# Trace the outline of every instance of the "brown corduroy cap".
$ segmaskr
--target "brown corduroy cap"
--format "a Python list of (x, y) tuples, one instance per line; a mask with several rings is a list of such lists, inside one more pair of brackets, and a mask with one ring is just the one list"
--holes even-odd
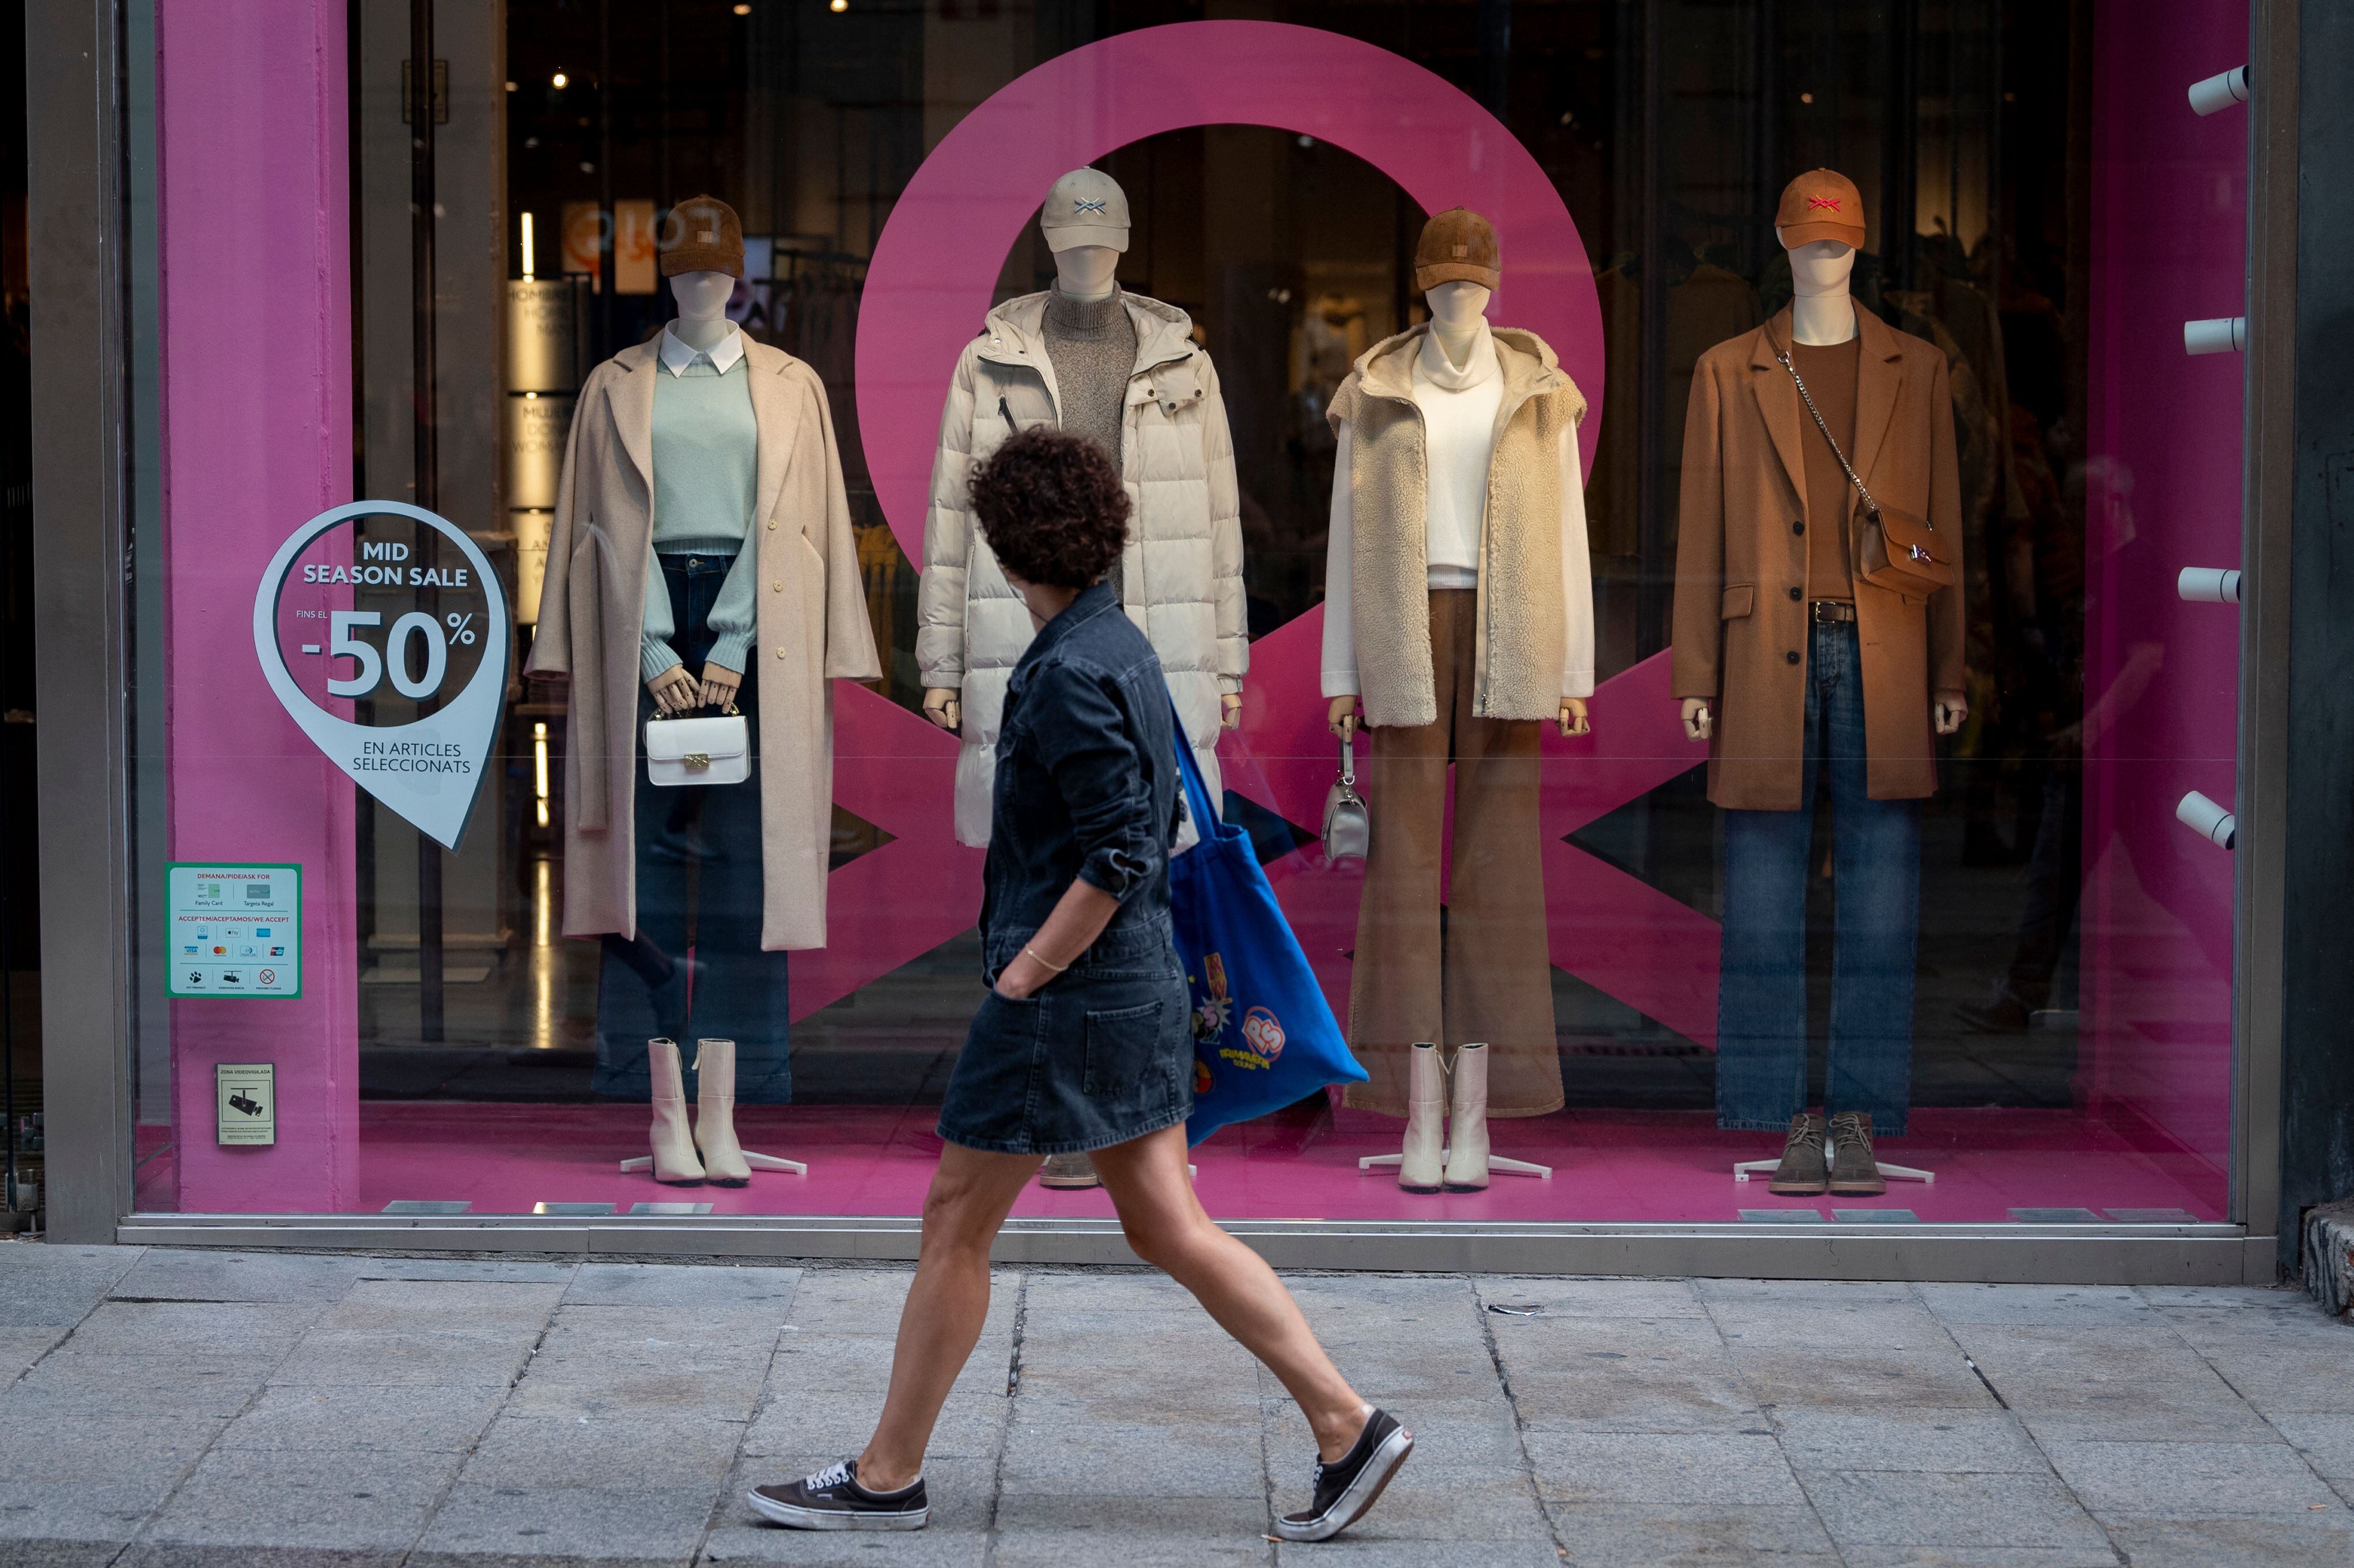
[(1415, 281), (1417, 291), (1426, 291), (1446, 281), (1469, 281), (1492, 291), (1500, 285), (1500, 247), (1495, 231), (1487, 219), (1458, 206), (1432, 217), (1423, 228), (1415, 254)]
[(744, 245), (739, 217), (729, 205), (712, 196), (697, 196), (675, 204), (662, 231), (658, 269), (664, 278), (695, 271), (722, 271), (740, 280), (744, 275)]
[(1836, 240), (1861, 250), (1866, 237), (1864, 211), (1860, 193), (1851, 179), (1826, 168), (1818, 168), (1794, 178), (1782, 193), (1775, 222), (1786, 249), (1819, 240)]

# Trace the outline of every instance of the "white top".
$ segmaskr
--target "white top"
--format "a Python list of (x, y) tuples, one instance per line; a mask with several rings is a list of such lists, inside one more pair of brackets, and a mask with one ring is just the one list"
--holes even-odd
[[(1413, 396), (1425, 425), (1426, 439), (1426, 582), (1433, 588), (1477, 588), (1488, 481), (1504, 386), (1490, 332), (1484, 319), (1470, 354), (1458, 370), (1427, 334), (1413, 370)], [(1582, 471), (1575, 425), (1564, 424), (1560, 440), (1562, 584), (1565, 631), (1562, 696), (1585, 698), (1594, 692), (1593, 607)], [(1352, 430), (1344, 420), (1339, 429), (1330, 527), (1320, 688), (1327, 698), (1361, 693), (1352, 621), (1353, 550), (1350, 483)]]
[(1477, 588), (1487, 484), (1503, 395), (1503, 377), (1490, 331), (1482, 318), (1464, 366), (1455, 366), (1434, 332), (1425, 335), (1412, 368), (1413, 397), (1422, 415), (1426, 448), (1426, 552), (1428, 587), (1445, 588)]
[(661, 363), (675, 377), (682, 376), (698, 356), (707, 359), (716, 372), (724, 376), (744, 355), (741, 330), (731, 323), (730, 329), (717, 345), (708, 350), (698, 350), (677, 336), (668, 324), (660, 337), (658, 351)]

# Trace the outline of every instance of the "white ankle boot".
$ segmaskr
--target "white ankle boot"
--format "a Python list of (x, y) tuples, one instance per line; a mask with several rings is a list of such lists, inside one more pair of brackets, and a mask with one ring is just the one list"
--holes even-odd
[(1490, 1143), (1487, 1122), (1489, 1051), (1486, 1044), (1466, 1044), (1458, 1049), (1451, 1068), (1452, 1104), (1449, 1145), (1444, 1171), (1444, 1186), (1450, 1191), (1465, 1192), (1484, 1190), (1490, 1185)]
[(702, 1184), (706, 1171), (697, 1157), (684, 1101), (679, 1046), (667, 1037), (649, 1041), (652, 1120), (651, 1138), (653, 1178), (659, 1182), (682, 1186)]
[(736, 1078), (736, 1043), (730, 1039), (699, 1038), (695, 1065), (699, 1077), (695, 1141), (700, 1150), (705, 1176), (713, 1184), (730, 1187), (747, 1186), (751, 1173), (732, 1125)]
[(1418, 1043), (1410, 1046), (1408, 1111), (1398, 1183), (1404, 1191), (1430, 1194), (1441, 1190), (1446, 1108), (1445, 1077), (1437, 1044)]

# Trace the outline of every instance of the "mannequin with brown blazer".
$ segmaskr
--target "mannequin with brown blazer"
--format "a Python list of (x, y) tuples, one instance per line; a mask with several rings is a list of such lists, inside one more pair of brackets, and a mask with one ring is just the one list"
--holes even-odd
[[(1936, 789), (1935, 736), (1956, 731), (1966, 715), (1962, 588), (1914, 597), (1876, 586), (1852, 572), (1859, 497), (1839, 461), (1842, 452), (1879, 503), (1919, 517), (1960, 548), (1959, 486), (1951, 398), (1944, 354), (1853, 306), (1847, 281), (1865, 234), (1860, 194), (1843, 175), (1819, 169), (1794, 179), (1783, 196), (1776, 230), (1793, 264), (1795, 302), (1758, 329), (1711, 348), (1695, 365), (1681, 475), (1671, 678), (1689, 737), (1710, 743), (1709, 797), (1725, 811), (1726, 880), (1718, 1060), (1719, 1126), (1787, 1133), (1776, 1192), (1868, 1195), (1884, 1190), (1870, 1139), (1903, 1131), (1910, 1085), (1912, 980), (1917, 936), (1919, 800)], [(1812, 806), (1818, 788), (1832, 795), (1838, 919), (1829, 1071), (1821, 1116), (1806, 1110), (1805, 902)]]

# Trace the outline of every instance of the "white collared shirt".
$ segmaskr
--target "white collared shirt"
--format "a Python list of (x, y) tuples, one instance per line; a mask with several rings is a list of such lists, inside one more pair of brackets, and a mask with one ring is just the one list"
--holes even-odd
[(741, 330), (731, 323), (729, 333), (711, 350), (699, 350), (681, 340), (667, 324), (659, 342), (659, 354), (662, 364), (674, 377), (681, 376), (699, 357), (709, 363), (716, 372), (724, 376), (744, 355)]

